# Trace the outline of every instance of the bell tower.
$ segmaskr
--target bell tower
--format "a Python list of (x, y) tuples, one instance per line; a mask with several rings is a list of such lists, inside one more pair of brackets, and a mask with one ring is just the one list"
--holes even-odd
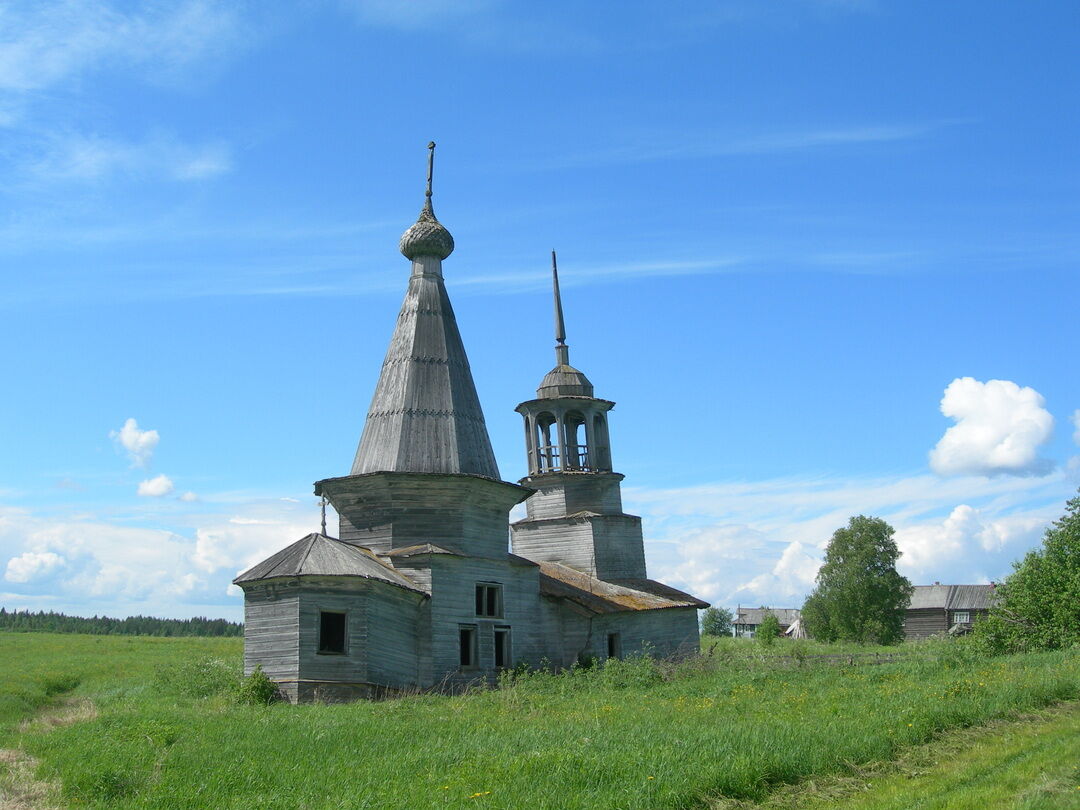
[(537, 492), (526, 500), (527, 517), (511, 525), (513, 553), (535, 561), (560, 563), (606, 581), (646, 578), (641, 519), (622, 512), (621, 485), (624, 476), (613, 471), (607, 416), (616, 403), (595, 397), (593, 386), (584, 373), (570, 365), (555, 252), (552, 250), (556, 366), (542, 378), (535, 398), (519, 404), (515, 410), (523, 416), (529, 475), (519, 482)]

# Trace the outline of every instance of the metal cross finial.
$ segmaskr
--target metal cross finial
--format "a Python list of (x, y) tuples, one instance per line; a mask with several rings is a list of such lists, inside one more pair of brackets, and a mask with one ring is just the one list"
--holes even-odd
[(324, 494), (321, 499), (321, 534), (326, 537), (326, 511), (327, 499)]
[(436, 145), (434, 141), (430, 141), (428, 145), (429, 153), (428, 164), (427, 185), (425, 195), (429, 200), (432, 196), (432, 187), (433, 173), (434, 153)]

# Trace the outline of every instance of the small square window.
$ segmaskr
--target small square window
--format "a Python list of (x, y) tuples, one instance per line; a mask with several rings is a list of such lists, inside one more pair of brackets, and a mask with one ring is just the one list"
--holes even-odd
[(970, 623), (970, 611), (955, 611), (954, 614), (954, 624), (963, 624)]
[(502, 585), (482, 583), (476, 585), (475, 592), (475, 608), (477, 616), (498, 618), (502, 616)]
[(320, 611), (319, 642), (318, 652), (323, 653), (331, 653), (342, 654), (346, 652), (346, 614), (341, 612)]
[(473, 625), (459, 625), (459, 663), (462, 668), (471, 668), (477, 666), (477, 628)]

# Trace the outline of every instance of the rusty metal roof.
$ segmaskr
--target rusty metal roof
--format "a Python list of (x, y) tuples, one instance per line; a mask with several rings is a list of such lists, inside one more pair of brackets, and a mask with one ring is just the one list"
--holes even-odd
[(423, 592), (416, 584), (381, 561), (369, 550), (322, 534), (312, 533), (285, 548), (236, 577), (232, 582), (239, 584), (281, 577), (320, 576), (349, 576), (381, 580), (411, 590)]
[(557, 563), (540, 562), (540, 591), (542, 595), (569, 600), (590, 611), (598, 614), (683, 607), (704, 608), (709, 604), (676, 589), (650, 579), (622, 579), (614, 582), (599, 580), (587, 574)]

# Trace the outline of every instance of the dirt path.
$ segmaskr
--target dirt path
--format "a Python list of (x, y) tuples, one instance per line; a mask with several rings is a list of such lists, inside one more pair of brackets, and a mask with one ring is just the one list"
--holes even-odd
[[(37, 779), (34, 775), (38, 764), (36, 760), (20, 748), (0, 749), (0, 810), (55, 810), (61, 806), (58, 800), (60, 786), (52, 782)], [(92, 701), (84, 698), (66, 698), (50, 706), (34, 718), (23, 722), (20, 726), (20, 732), (45, 733), (55, 728), (89, 720), (97, 716), (97, 710)]]

